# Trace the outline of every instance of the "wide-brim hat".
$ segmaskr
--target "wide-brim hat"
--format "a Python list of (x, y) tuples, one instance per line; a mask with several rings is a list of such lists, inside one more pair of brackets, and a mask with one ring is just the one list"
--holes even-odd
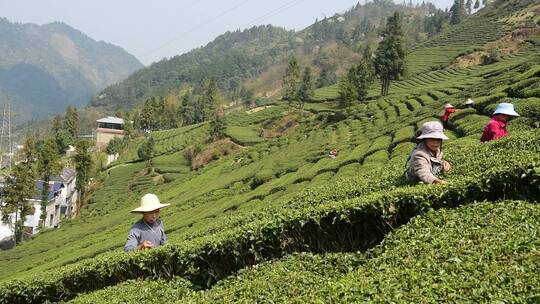
[(421, 135), (416, 138), (421, 139), (428, 139), (426, 138), (437, 139), (445, 140), (449, 139), (443, 132), (444, 129), (442, 124), (440, 122), (436, 121), (431, 121), (423, 124), (421, 128)]
[(493, 114), (494, 115), (499, 114), (503, 114), (511, 116), (521, 116), (515, 111), (514, 106), (514, 105), (510, 103), (500, 103), (495, 110)]
[(169, 206), (171, 204), (161, 204), (158, 197), (154, 194), (149, 193), (143, 196), (140, 201), (140, 207), (136, 208), (131, 211), (133, 213), (138, 213), (151, 212), (161, 208)]
[(474, 104), (474, 101), (473, 100), (469, 98), (468, 100), (467, 98), (467, 102), (466, 100), (465, 104), (470, 105), (470, 104)]
[(444, 106), (445, 110), (447, 108), (454, 108), (454, 106), (452, 104), (448, 103), (447, 102)]

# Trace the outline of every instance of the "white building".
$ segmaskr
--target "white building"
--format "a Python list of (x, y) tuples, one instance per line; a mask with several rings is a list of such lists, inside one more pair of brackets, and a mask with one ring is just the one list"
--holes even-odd
[[(72, 214), (76, 212), (77, 204), (78, 192), (75, 187), (76, 185), (76, 170), (65, 168), (60, 175), (52, 178), (49, 182), (49, 190), (48, 201), (46, 209), (45, 227), (50, 228), (57, 228), (64, 217), (70, 218)], [(38, 188), (40, 194), (43, 187), (43, 181), (39, 181)], [(37, 201), (41, 204), (41, 198), (37, 196)]]
[(108, 117), (97, 120), (98, 126), (96, 130), (96, 146), (98, 149), (102, 149), (106, 147), (109, 141), (116, 137), (123, 138), (125, 134), (124, 127), (124, 121), (122, 118), (114, 117)]
[[(59, 226), (63, 217), (70, 217), (76, 211), (78, 192), (75, 188), (76, 182), (76, 170), (65, 168), (59, 176), (52, 177), (48, 185), (48, 201), (46, 209), (45, 227), (50, 228), (55, 228)], [(34, 205), (34, 214), (26, 216), (24, 224), (26, 234), (34, 234), (38, 232), (40, 225), (40, 218), (42, 213), (41, 208), (41, 192), (43, 188), (43, 180), (36, 181), (37, 193), (28, 201)], [(8, 215), (9, 219), (8, 223), (0, 223), (0, 242), (7, 237), (12, 237), (14, 233), (13, 229), (15, 220), (15, 213)], [(0, 186), (3, 190), (3, 185)]]

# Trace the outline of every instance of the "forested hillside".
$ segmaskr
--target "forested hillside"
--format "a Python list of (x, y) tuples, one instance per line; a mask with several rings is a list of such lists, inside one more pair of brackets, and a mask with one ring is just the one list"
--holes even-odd
[(11, 98), (16, 112), (20, 112), (16, 120), (20, 122), (35, 118), (45, 118), (52, 114), (63, 111), (68, 104), (79, 106), (85, 105), (94, 94), (108, 85), (123, 79), (135, 71), (143, 67), (137, 59), (119, 47), (100, 41), (96, 41), (67, 25), (62, 23), (52, 23), (43, 25), (12, 23), (8, 19), (0, 18), (0, 54), (0, 96), (4, 99), (8, 94)]
[(252, 91), (259, 96), (271, 96), (276, 97), (280, 96), (281, 77), (290, 56), (295, 53), (303, 62), (314, 65), (318, 74), (326, 75), (319, 81), (319, 87), (335, 83), (337, 79), (336, 74), (340, 75), (358, 58), (358, 54), (367, 46), (376, 47), (380, 26), (396, 10), (404, 13), (404, 24), (407, 45), (411, 45), (439, 32), (441, 24), (434, 22), (442, 12), (436, 9), (433, 5), (411, 6), (398, 5), (389, 0), (377, 0), (363, 5), (359, 4), (343, 14), (339, 14), (316, 21), (313, 25), (299, 32), (288, 31), (270, 25), (255, 27), (241, 31), (228, 32), (218, 37), (207, 45), (182, 55), (160, 61), (132, 75), (124, 81), (107, 88), (93, 98), (89, 106), (109, 108), (111, 110), (130, 108), (152, 96), (178, 95), (183, 89), (200, 87), (203, 83), (212, 77), (216, 78), (218, 87), (228, 99), (237, 100), (243, 98), (241, 92)]
[[(262, 106), (221, 113), (219, 119), (149, 133), (120, 142), (114, 149), (121, 156), (95, 178), (80, 217), (66, 222), (59, 229), (45, 231), (11, 250), (0, 253), (0, 303), (36, 303), (68, 301), (72, 303), (327, 303), (387, 302), (398, 303), (537, 303), (540, 299), (539, 253), (540, 191), (540, 0), (496, 1), (458, 23), (444, 26), (441, 32), (419, 44), (408, 46), (405, 77), (393, 80), (388, 95), (380, 96), (381, 83), (374, 80), (366, 90), (366, 99), (343, 106), (338, 85), (325, 86), (316, 90), (312, 99), (301, 106), (278, 98), (268, 98)], [(439, 121), (444, 104), (451, 103), (458, 109), (445, 125), (444, 155), (453, 168), (441, 176), (448, 184), (415, 184), (404, 181), (407, 158), (416, 145), (419, 128), (427, 121)], [(148, 250), (126, 253), (122, 249), (130, 226), (141, 217), (130, 213), (144, 193), (156, 193), (162, 202), (172, 204), (160, 212), (170, 244)], [(507, 137), (481, 144), (482, 130), (499, 102), (511, 102), (521, 116), (510, 121)], [(150, 98), (145, 104), (150, 108), (168, 99)], [(201, 91), (215, 91), (211, 80)], [(476, 102), (469, 108), (464, 102), (471, 97)], [(335, 158), (328, 155), (335, 148)]]

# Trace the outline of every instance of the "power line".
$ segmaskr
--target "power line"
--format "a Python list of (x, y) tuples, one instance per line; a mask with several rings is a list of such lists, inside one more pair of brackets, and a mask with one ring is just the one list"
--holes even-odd
[(179, 39), (182, 36), (189, 34), (194, 31), (199, 29), (210, 23), (214, 22), (229, 13), (237, 9), (243, 5), (250, 1), (251, 0), (245, 0), (226, 10), (212, 18), (200, 23), (189, 29), (179, 34), (174, 38), (167, 41), (166, 42), (142, 55), (142, 57), (145, 57), (150, 54), (154, 53), (159, 50), (165, 47)]
[(293, 0), (257, 18), (242, 26), (241, 28), (245, 28), (250, 27), (270, 18), (283, 12), (304, 1), (306, 0)]

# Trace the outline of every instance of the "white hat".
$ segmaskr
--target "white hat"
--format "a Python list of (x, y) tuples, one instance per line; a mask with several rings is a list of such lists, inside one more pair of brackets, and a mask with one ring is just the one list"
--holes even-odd
[(469, 98), (465, 103), (465, 104), (470, 105), (470, 104), (474, 104), (474, 101), (473, 100)]
[(445, 110), (447, 108), (454, 108), (454, 106), (449, 103), (446, 103), (444, 106)]
[(420, 139), (424, 139), (428, 138), (437, 139), (447, 140), (448, 138), (443, 132), (444, 129), (442, 124), (440, 122), (436, 121), (431, 121), (423, 124), (421, 128), (421, 135), (416, 138)]
[(161, 208), (169, 206), (171, 204), (161, 204), (158, 198), (155, 194), (148, 193), (143, 196), (140, 201), (140, 207), (136, 208), (131, 211), (133, 213), (150, 212)]
[(511, 116), (520, 116), (514, 109), (514, 105), (510, 103), (500, 103), (497, 107), (493, 114), (494, 115), (499, 114), (503, 114)]

